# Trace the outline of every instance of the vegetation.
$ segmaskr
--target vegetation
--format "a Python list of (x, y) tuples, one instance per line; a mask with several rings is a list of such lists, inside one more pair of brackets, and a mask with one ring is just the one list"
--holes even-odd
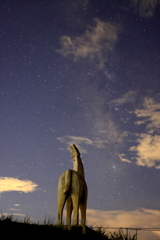
[(0, 219), (0, 223), (1, 235), (7, 238), (7, 239), (11, 238), (16, 237), (16, 239), (23, 239), (24, 237), (30, 239), (36, 239), (41, 238), (43, 239), (52, 238), (53, 240), (58, 239), (63, 239), (61, 238), (67, 239), (86, 240), (90, 239), (94, 240), (135, 240), (135, 234), (132, 238), (130, 235), (129, 239), (122, 231), (111, 233), (112, 232), (107, 232), (101, 227), (97, 227), (94, 231), (92, 227), (88, 228), (87, 226), (86, 231), (84, 235), (81, 227), (74, 227), (69, 230), (65, 229), (65, 226), (57, 227), (54, 223), (54, 218), (50, 218), (50, 216), (47, 220), (46, 216), (43, 224), (37, 223), (32, 223), (29, 217), (27, 216), (23, 219), (25, 220), (20, 221), (14, 218), (13, 214), (6, 216), (5, 216), (1, 213)]
[(97, 233), (101, 234), (100, 235), (108, 238), (108, 240), (136, 240), (136, 235), (130, 236), (129, 234), (129, 237), (126, 233), (125, 235), (122, 229), (118, 230), (120, 231), (115, 232), (111, 233), (113, 232), (108, 232), (108, 230), (106, 230), (102, 227), (96, 227), (96, 229), (95, 229)]

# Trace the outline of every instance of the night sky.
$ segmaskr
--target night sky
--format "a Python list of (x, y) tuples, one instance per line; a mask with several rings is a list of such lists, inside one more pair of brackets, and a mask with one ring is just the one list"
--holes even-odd
[[(0, 7), (0, 164), (0, 210), (5, 214), (12, 213), (17, 217), (29, 216), (33, 221), (44, 221), (45, 217), (55, 217), (55, 223), (57, 218), (57, 186), (59, 177), (66, 169), (72, 169), (72, 160), (68, 149), (70, 144), (75, 144), (81, 152), (81, 156), (84, 164), (86, 180), (89, 191), (87, 209), (87, 225), (118, 227), (160, 227), (160, 66), (160, 0), (36, 0), (13, 0), (0, 0)], [(158, 233), (152, 233), (156, 239)]]

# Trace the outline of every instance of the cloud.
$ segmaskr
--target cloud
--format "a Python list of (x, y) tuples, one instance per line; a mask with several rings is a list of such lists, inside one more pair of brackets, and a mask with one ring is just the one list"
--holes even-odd
[(158, 130), (160, 130), (160, 103), (154, 102), (156, 101), (152, 98), (149, 98), (145, 97), (143, 105), (143, 109), (138, 109), (134, 112), (137, 117), (144, 118), (140, 121), (136, 122), (136, 124), (146, 124), (146, 128), (148, 131), (153, 133), (154, 132)]
[(9, 210), (14, 211), (21, 211), (21, 209), (9, 208)]
[(137, 94), (137, 92), (135, 91), (131, 91), (133, 90), (129, 91), (126, 93), (121, 97), (110, 102), (113, 103), (118, 106), (118, 105), (122, 105), (128, 103), (132, 103), (136, 100)]
[(87, 152), (83, 147), (82, 149), (81, 144), (83, 144), (93, 146), (97, 148), (105, 148), (105, 145), (104, 144), (108, 141), (103, 140), (99, 140), (93, 141), (88, 138), (83, 137), (71, 136), (65, 136), (63, 137), (58, 137), (57, 139), (62, 143), (64, 143), (68, 145), (75, 144), (77, 146), (81, 153), (87, 153)]
[(121, 161), (131, 163), (131, 161), (125, 158), (124, 159), (125, 154), (120, 154), (118, 155)]
[[(120, 210), (116, 211), (104, 211), (91, 209), (87, 209), (87, 225), (90, 226), (114, 227), (117, 228), (123, 227), (124, 228), (159, 228), (159, 224), (160, 212), (159, 210), (154, 210), (141, 208), (131, 211)], [(157, 239), (154, 237), (160, 236), (159, 232), (153, 232), (155, 231), (150, 232), (138, 231), (138, 238), (142, 240), (144, 240)], [(135, 234), (135, 231), (132, 231), (132, 234)], [(107, 229), (110, 231), (114, 231), (116, 230), (111, 230)]]
[(107, 143), (117, 143), (121, 144), (123, 142), (123, 138), (126, 136), (126, 132), (121, 132), (119, 131), (117, 126), (114, 122), (114, 121), (107, 117), (104, 117), (104, 119), (103, 123), (101, 119), (101, 128), (105, 128), (107, 125), (107, 129), (103, 130), (100, 130), (99, 133), (101, 134), (101, 138), (106, 140)]
[(138, 12), (141, 17), (145, 17), (148, 18), (153, 16), (155, 9), (160, 3), (160, 0), (131, 0), (131, 5), (134, 6), (134, 7), (136, 11), (137, 12)]
[(49, 129), (51, 132), (55, 132), (55, 130), (53, 128), (49, 127)]
[(25, 192), (26, 193), (35, 191), (37, 186), (39, 186), (31, 181), (27, 180), (20, 180), (16, 178), (2, 177), (0, 179), (0, 193), (4, 192), (13, 191)]
[(26, 215), (25, 214), (15, 213), (3, 213), (4, 216), (10, 216), (8, 215), (19, 216), (26, 217)]
[(110, 23), (104, 22), (96, 18), (97, 19), (94, 19), (95, 23), (95, 27), (89, 26), (88, 26), (86, 31), (81, 36), (77, 37), (62, 36), (60, 40), (61, 46), (63, 47), (59, 50), (55, 50), (60, 53), (64, 56), (67, 56), (72, 55), (75, 61), (76, 61), (80, 58), (87, 58), (87, 57), (91, 59), (98, 58), (100, 63), (99, 64), (99, 65), (101, 69), (104, 65), (104, 61), (105, 62), (103, 55), (110, 52), (113, 48), (118, 37), (118, 31), (119, 31), (118, 27)]
[(145, 121), (136, 121), (135, 124), (139, 125), (144, 124), (145, 124)]
[[(130, 147), (129, 151), (135, 154), (132, 158), (136, 159), (136, 164), (140, 166), (155, 167), (156, 169), (160, 169), (160, 135), (159, 137), (160, 129), (160, 103), (154, 100), (159, 96), (155, 96), (155, 99), (154, 99), (150, 97), (145, 97), (143, 103), (143, 104), (141, 109), (137, 109), (133, 112), (129, 112), (135, 114), (137, 118), (141, 119), (135, 122), (136, 125), (140, 125), (143, 124), (145, 128), (146, 133), (136, 133), (133, 135), (137, 136), (137, 145), (135, 146)], [(129, 161), (123, 157), (126, 155), (120, 154), (119, 156), (121, 160), (122, 161)]]
[[(143, 123), (146, 133), (134, 133), (134, 136), (137, 136), (136, 144), (138, 145), (130, 147), (129, 151), (135, 154), (132, 158), (136, 160), (136, 164), (140, 166), (155, 167), (156, 169), (160, 169), (160, 136), (158, 135), (160, 132), (160, 104), (158, 101), (158, 95), (157, 95), (153, 98), (149, 97), (145, 97), (141, 108), (131, 112), (130, 110), (130, 113), (135, 114), (137, 118), (137, 121), (135, 121), (136, 126), (137, 125), (142, 125)], [(120, 105), (135, 101), (137, 97), (137, 92), (133, 91), (129, 91), (120, 98), (113, 101), (111, 102), (118, 105)], [(127, 159), (126, 159), (124, 154), (119, 154), (119, 157), (121, 161), (130, 162), (132, 162)]]
[(130, 149), (130, 151), (135, 151), (137, 156), (138, 157), (135, 157), (137, 161), (137, 165), (143, 166), (160, 168), (160, 165), (158, 166), (157, 167), (158, 162), (160, 164), (160, 136), (158, 135), (154, 135), (154, 136), (147, 134), (141, 134), (141, 137), (137, 139), (138, 145), (139, 146), (132, 146)]

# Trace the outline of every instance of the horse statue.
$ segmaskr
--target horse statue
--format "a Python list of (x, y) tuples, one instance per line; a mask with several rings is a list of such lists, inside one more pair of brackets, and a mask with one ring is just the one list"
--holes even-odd
[(86, 219), (87, 193), (88, 195), (87, 185), (85, 181), (84, 169), (78, 148), (74, 145), (71, 145), (70, 148), (71, 157), (73, 158), (73, 170), (69, 169), (62, 173), (59, 179), (58, 186), (58, 220), (57, 225), (62, 225), (63, 209), (66, 202), (66, 224), (69, 229), (71, 228), (71, 220), (72, 210), (73, 212), (73, 218), (72, 225), (79, 225), (79, 208), (81, 212), (81, 226), (85, 229)]

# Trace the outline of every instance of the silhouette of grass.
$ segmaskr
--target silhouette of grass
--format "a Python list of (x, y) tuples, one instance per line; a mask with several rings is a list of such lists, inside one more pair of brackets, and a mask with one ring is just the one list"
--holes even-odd
[(43, 225), (48, 225), (49, 226), (54, 225), (54, 219), (55, 221), (54, 217), (52, 218), (50, 218), (50, 215), (48, 219), (46, 219), (46, 216), (44, 222), (43, 221)]
[(136, 235), (130, 236), (131, 235), (127, 236), (128, 235), (124, 234), (122, 230), (120, 231), (111, 233), (110, 231), (108, 234), (109, 239), (114, 240), (135, 240), (136, 239)]
[(15, 220), (13, 214), (11, 214), (7, 216), (3, 215), (3, 214), (1, 211), (0, 221), (5, 221), (9, 222), (10, 221), (14, 221)]
[[(101, 226), (96, 226), (95, 230), (98, 235), (106, 237), (104, 236), (107, 236), (108, 237), (106, 233), (106, 230)], [(92, 226), (89, 228), (93, 229)]]
[(122, 230), (117, 231), (119, 232), (112, 232), (114, 233), (109, 232), (108, 235), (109, 239), (114, 240), (136, 240), (136, 235), (130, 236), (131, 235), (127, 236), (127, 234), (124, 234)]
[[(121, 229), (116, 232), (113, 232), (113, 233), (109, 231), (109, 233), (107, 229), (100, 226), (101, 227), (96, 226), (98, 227), (94, 228), (95, 230), (98, 234), (99, 235), (105, 237), (109, 238), (107, 239), (110, 240), (136, 240), (136, 235), (131, 236), (126, 234), (125, 235), (122, 229)], [(91, 225), (91, 229), (93, 229), (92, 227)]]
[(31, 224), (32, 223), (30, 219), (30, 217), (26, 216), (25, 215), (23, 222), (25, 224)]
[(127, 237), (123, 232), (124, 231), (113, 232), (115, 233), (108, 232), (102, 227), (97, 227), (94, 231), (92, 227), (89, 227), (91, 228), (86, 227), (87, 232), (84, 235), (81, 226), (76, 226), (71, 228), (71, 230), (67, 230), (64, 225), (60, 226), (54, 225), (54, 218), (45, 218), (44, 222), (41, 225), (38, 221), (38, 223), (33, 223), (28, 216), (24, 217), (24, 220), (20, 221), (14, 218), (13, 214), (6, 216), (1, 212), (0, 221), (1, 234), (5, 236), (6, 234), (6, 238), (9, 239), (15, 237), (16, 237), (16, 240), (19, 239), (25, 238), (34, 239), (46, 239), (50, 237), (50, 238), (57, 239), (63, 238), (73, 240), (71, 239), (82, 240), (86, 240), (90, 239), (95, 240), (136, 240), (135, 235), (131, 237), (131, 236)]

